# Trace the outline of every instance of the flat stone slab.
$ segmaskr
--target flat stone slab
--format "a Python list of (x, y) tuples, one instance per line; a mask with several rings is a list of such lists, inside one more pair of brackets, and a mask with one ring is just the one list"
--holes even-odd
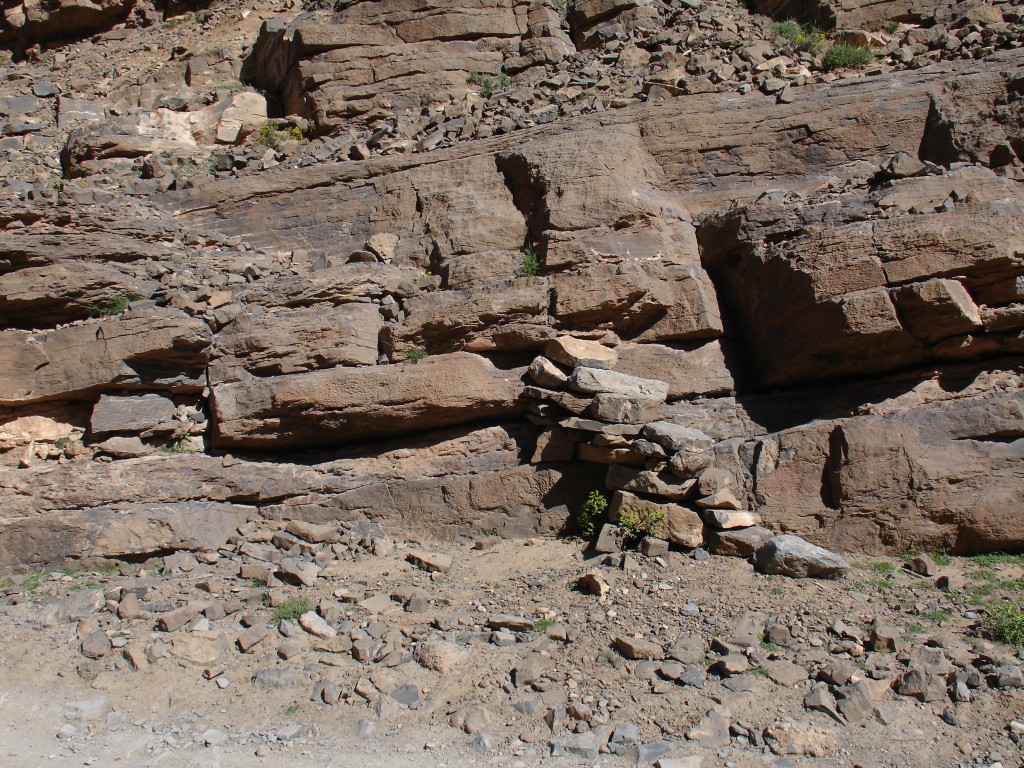
[(569, 386), (576, 391), (593, 394), (610, 393), (633, 397), (653, 398), (663, 403), (668, 395), (669, 385), (663, 381), (641, 378), (608, 370), (585, 367), (577, 367), (569, 379)]
[(93, 435), (98, 436), (121, 432), (142, 432), (171, 421), (175, 417), (176, 407), (169, 398), (153, 393), (136, 396), (102, 395), (93, 410), (90, 426)]

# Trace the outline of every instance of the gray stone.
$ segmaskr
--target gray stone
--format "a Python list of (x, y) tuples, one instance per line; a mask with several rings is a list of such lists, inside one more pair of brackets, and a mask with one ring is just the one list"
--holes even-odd
[(90, 426), (93, 436), (100, 436), (122, 432), (143, 432), (153, 429), (159, 425), (167, 425), (163, 431), (170, 432), (174, 428), (170, 424), (175, 416), (176, 408), (173, 402), (168, 398), (158, 394), (147, 394), (138, 396), (102, 395), (93, 410)]
[(564, 386), (568, 378), (556, 365), (546, 358), (542, 356), (538, 356), (532, 362), (528, 370), (528, 374), (533, 381), (540, 386), (556, 390)]
[(634, 397), (642, 397), (656, 399), (660, 402), (665, 402), (670, 386), (665, 382), (657, 380), (640, 378), (608, 370), (584, 367), (577, 367), (569, 379), (569, 386), (576, 391), (593, 394), (605, 392)]
[(81, 651), (83, 655), (90, 659), (98, 659), (103, 657), (110, 653), (112, 646), (110, 638), (103, 631), (97, 631), (90, 634), (84, 638), (81, 644)]
[(408, 553), (406, 559), (423, 570), (434, 572), (446, 572), (452, 567), (453, 561), (453, 557), (447, 554), (415, 550)]
[(729, 721), (716, 711), (712, 710), (700, 721), (688, 729), (685, 734), (687, 739), (695, 741), (703, 747), (709, 749), (716, 749), (729, 745)]
[(633, 424), (646, 422), (653, 417), (662, 401), (657, 398), (637, 397), (611, 393), (599, 393), (595, 397), (591, 407), (591, 414), (597, 419), (610, 422)]
[(611, 464), (608, 470), (606, 485), (610, 488), (657, 496), (676, 501), (681, 501), (689, 497), (696, 482), (694, 479), (682, 480), (669, 472), (648, 470), (625, 466), (618, 464)]
[(594, 550), (599, 553), (616, 553), (621, 551), (625, 544), (625, 533), (619, 526), (612, 524), (604, 524), (602, 527), (598, 537), (593, 546)]
[(94, 446), (98, 451), (111, 457), (123, 459), (136, 458), (154, 453), (156, 449), (147, 445), (137, 436), (126, 437), (122, 436), (113, 436)]
[(646, 424), (642, 431), (643, 436), (661, 445), (670, 451), (675, 452), (682, 451), (703, 450), (713, 444), (714, 440), (700, 430), (665, 421), (657, 421)]
[(761, 546), (776, 535), (769, 529), (758, 526), (747, 528), (724, 530), (711, 529), (708, 533), (708, 543), (712, 552), (717, 555), (740, 557), (746, 558), (752, 556)]
[(662, 646), (654, 642), (620, 634), (614, 640), (614, 644), (625, 657), (635, 660), (659, 660), (664, 658), (664, 650)]
[(588, 760), (593, 760), (597, 758), (601, 749), (608, 743), (612, 730), (611, 726), (599, 726), (591, 730), (576, 735), (567, 740), (552, 743), (552, 756), (562, 756), (568, 754), (580, 756)]
[(414, 684), (404, 684), (396, 687), (389, 694), (392, 699), (405, 706), (410, 707), (414, 705), (419, 701), (420, 693), (419, 688)]
[(284, 558), (278, 567), (277, 572), (278, 577), (290, 583), (296, 583), (305, 586), (312, 586), (316, 584), (321, 570), (318, 566), (311, 562), (290, 558)]
[(754, 555), (755, 565), (760, 572), (768, 574), (779, 574), (797, 578), (833, 578), (843, 576), (849, 569), (849, 565), (841, 556), (812, 544), (797, 536), (787, 534), (774, 537), (763, 545)]
[(927, 170), (927, 166), (917, 158), (905, 152), (898, 152), (891, 159), (881, 166), (882, 172), (885, 177), (892, 179), (898, 179), (919, 176), (924, 174)]

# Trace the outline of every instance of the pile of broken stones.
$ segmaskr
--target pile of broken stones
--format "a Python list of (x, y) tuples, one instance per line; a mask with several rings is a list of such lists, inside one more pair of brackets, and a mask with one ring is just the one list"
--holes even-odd
[(842, 558), (792, 535), (777, 536), (732, 492), (732, 473), (713, 466), (713, 439), (700, 430), (655, 417), (669, 393), (669, 383), (616, 372), (617, 351), (594, 341), (565, 336), (549, 340), (544, 352), (531, 363), (527, 374), (535, 384), (524, 389), (523, 397), (530, 400), (528, 418), (543, 429), (531, 463), (578, 460), (609, 465), (605, 484), (614, 491), (608, 510), (609, 523), (602, 528), (593, 548), (600, 553), (622, 552), (626, 532), (617, 524), (623, 516), (657, 521), (658, 536), (647, 536), (639, 543), (642, 553), (654, 556), (666, 553), (670, 545), (692, 549), (707, 545), (713, 554), (754, 558), (761, 571), (799, 577), (831, 577), (844, 574), (848, 567)]

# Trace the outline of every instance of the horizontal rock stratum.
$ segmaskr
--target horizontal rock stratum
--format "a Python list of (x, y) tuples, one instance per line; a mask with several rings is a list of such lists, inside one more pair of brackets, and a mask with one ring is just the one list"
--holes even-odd
[[(393, 1), (271, 10), (214, 3), (195, 15), (128, 2), (8, 4), (0, 22), (0, 44), (12, 45), (14, 76), (0, 84), (0, 477), (0, 552), (9, 566), (87, 556), (138, 559), (171, 549), (215, 550), (233, 538), (232, 526), (259, 517), (377, 522), (422, 536), (570, 534), (589, 495), (630, 500), (626, 523), (667, 526), (643, 551), (708, 545), (714, 552), (748, 555), (778, 532), (838, 551), (1022, 549), (1021, 359), (1024, 349), (1024, 151), (1020, 83), (1024, 77), (1024, 19), (1013, 3), (883, 2), (668, 2), (451, 2), (420, 7)], [(857, 47), (865, 67), (846, 66), (826, 52), (836, 43)], [(827, 40), (805, 27), (774, 24), (784, 16), (821, 24)]]
[(213, 390), (212, 407), (217, 426), (215, 445), (226, 448), (263, 446), (286, 447), (356, 443), (386, 436), (410, 433), (487, 419), (499, 420), (520, 410), (517, 398), (522, 389), (522, 370), (501, 371), (481, 357), (462, 352), (399, 365), (350, 369), (343, 368), (221, 385)]

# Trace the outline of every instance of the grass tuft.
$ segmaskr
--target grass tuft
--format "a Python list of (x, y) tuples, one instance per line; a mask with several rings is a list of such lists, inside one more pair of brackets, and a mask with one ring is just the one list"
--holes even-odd
[(1019, 605), (1006, 600), (992, 602), (986, 606), (986, 616), (984, 620), (984, 626), (991, 636), (997, 640), (1013, 646), (1019, 646), (1024, 645), (1024, 614)]
[(542, 265), (540, 259), (532, 245), (528, 245), (523, 248), (523, 256), (517, 271), (517, 276), (523, 277), (530, 276), (536, 276), (540, 271)]
[(119, 314), (129, 309), (132, 302), (139, 300), (143, 296), (129, 291), (121, 291), (96, 300), (81, 301), (81, 306), (85, 308), (92, 317), (103, 317)]
[(295, 620), (310, 610), (308, 600), (304, 598), (290, 598), (277, 607), (274, 612), (271, 619), (271, 624), (278, 627), (283, 620)]
[(867, 48), (844, 43), (833, 43), (829, 48), (822, 61), (822, 68), (826, 71), (848, 68), (863, 68), (873, 60), (873, 53)]

